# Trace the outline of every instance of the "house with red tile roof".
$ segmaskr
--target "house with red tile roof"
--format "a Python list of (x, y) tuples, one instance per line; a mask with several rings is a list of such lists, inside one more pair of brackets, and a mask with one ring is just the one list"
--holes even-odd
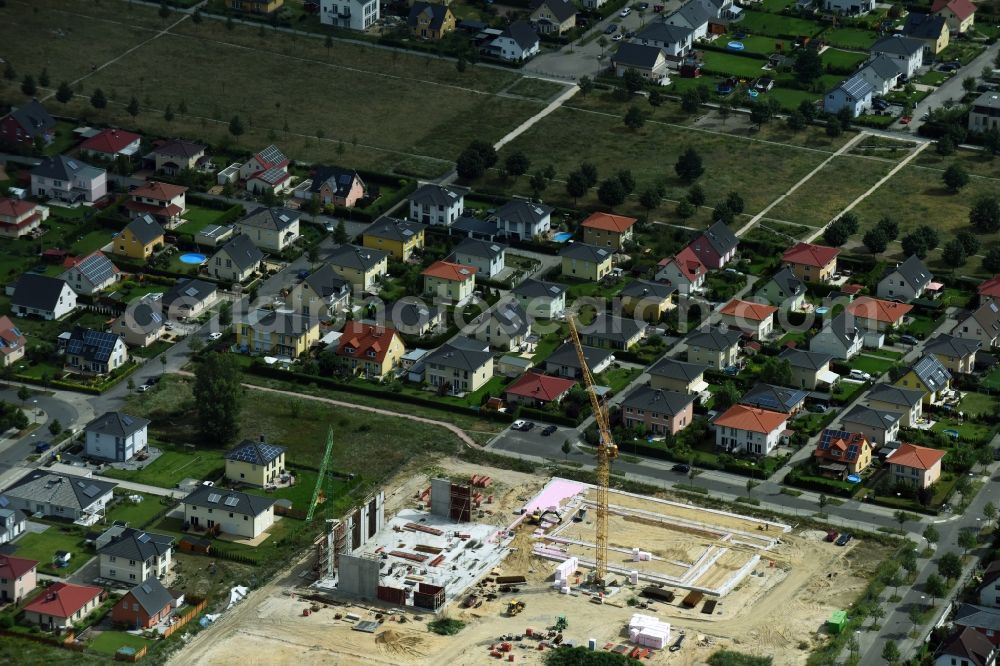
[(847, 306), (845, 311), (848, 315), (853, 316), (857, 325), (870, 332), (883, 332), (892, 326), (898, 326), (902, 324), (906, 315), (913, 309), (913, 305), (863, 296), (855, 300)]
[(676, 287), (679, 293), (687, 295), (701, 288), (704, 283), (708, 270), (695, 253), (690, 247), (686, 247), (673, 256), (664, 258), (658, 264), (658, 271), (655, 276), (655, 280), (668, 282)]
[(37, 569), (38, 561), (23, 558), (4, 555), (0, 555), (0, 602), (18, 602), (35, 589), (37, 582)]
[(276, 146), (271, 145), (256, 154), (249, 160), (241, 166), (239, 171), (240, 179), (245, 182), (247, 191), (254, 194), (270, 191), (276, 194), (291, 188), (291, 177), (288, 171), (289, 160)]
[(47, 219), (49, 214), (49, 208), (33, 202), (10, 198), (0, 198), (0, 236), (11, 238), (17, 238), (30, 234), (40, 227), (41, 223)]
[(976, 7), (970, 0), (935, 0), (931, 7), (931, 13), (944, 18), (951, 34), (964, 33), (973, 27)]
[(83, 141), (80, 145), (80, 151), (84, 156), (112, 160), (119, 156), (131, 157), (139, 153), (141, 142), (141, 136), (131, 132), (114, 128), (110, 128), (101, 131)]
[(993, 666), (997, 663), (998, 650), (995, 644), (996, 640), (989, 638), (994, 632), (985, 628), (981, 632), (972, 626), (956, 627), (959, 631), (951, 636), (938, 651), (933, 666)]
[(799, 242), (784, 253), (782, 257), (782, 263), (790, 268), (797, 278), (805, 282), (826, 282), (831, 279), (837, 268), (837, 259), (840, 249), (821, 245)]
[(826, 429), (822, 433), (814, 451), (814, 458), (818, 461), (820, 468), (824, 473), (842, 479), (849, 474), (858, 474), (871, 464), (872, 456), (872, 446), (868, 439), (863, 433)]
[(24, 618), (26, 622), (39, 625), (46, 629), (67, 629), (87, 616), (99, 606), (103, 588), (73, 584), (60, 581), (52, 584), (47, 589), (24, 608)]
[(886, 458), (890, 468), (890, 478), (894, 484), (904, 484), (920, 489), (929, 488), (941, 475), (941, 462), (945, 455), (945, 451), (916, 445), (909, 443), (903, 443)]
[(345, 324), (335, 353), (341, 367), (353, 374), (361, 375), (367, 378), (382, 379), (398, 365), (406, 348), (395, 329), (351, 320)]
[(988, 303), (993, 302), (1000, 306), (1000, 276), (995, 276), (980, 284), (978, 288), (979, 301), (980, 307)]
[(622, 250), (626, 242), (633, 238), (633, 232), (636, 218), (601, 212), (595, 212), (583, 221), (580, 226), (583, 230), (583, 239), (585, 243), (601, 247), (606, 247), (616, 250)]
[(131, 220), (144, 215), (149, 215), (165, 229), (172, 229), (184, 222), (182, 216), (186, 211), (186, 203), (185, 199), (187, 188), (182, 186), (156, 181), (149, 181), (143, 185), (129, 192), (130, 199), (125, 205), (129, 211)]
[(475, 285), (475, 276), (479, 269), (473, 266), (440, 260), (433, 263), (420, 274), (424, 277), (424, 295), (448, 300), (453, 302), (458, 306), (466, 304), (472, 297)]
[(7, 367), (23, 358), (25, 353), (26, 339), (24, 335), (8, 316), (0, 316), (0, 365)]
[(551, 403), (559, 403), (569, 392), (578, 383), (574, 380), (562, 377), (550, 376), (535, 372), (527, 372), (505, 390), (507, 402), (513, 404), (518, 403), (533, 407), (541, 407)]
[(717, 417), (713, 422), (716, 433), (716, 446), (728, 452), (743, 452), (755, 455), (768, 455), (780, 442), (784, 432), (787, 428), (788, 414), (736, 404)]
[(740, 330), (758, 339), (763, 339), (769, 336), (774, 330), (774, 314), (779, 310), (775, 306), (737, 299), (733, 299), (720, 310), (721, 323), (735, 329)]

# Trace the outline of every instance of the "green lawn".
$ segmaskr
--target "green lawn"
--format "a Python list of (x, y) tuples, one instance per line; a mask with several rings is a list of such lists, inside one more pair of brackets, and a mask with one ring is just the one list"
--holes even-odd
[(989, 372), (983, 379), (983, 385), (992, 390), (1000, 391), (1000, 365)]
[(998, 407), (997, 400), (992, 396), (986, 394), (975, 392), (969, 392), (964, 395), (958, 409), (968, 415), (977, 415), (996, 414)]
[[(145, 525), (157, 514), (167, 507), (161, 503), (160, 496), (153, 495), (131, 491), (127, 491), (116, 496), (117, 504), (107, 512), (107, 522), (112, 523), (116, 521), (126, 522), (131, 527), (140, 528)], [(138, 503), (132, 503), (128, 498), (136, 494), (144, 498)]]
[(113, 656), (121, 647), (130, 647), (138, 650), (152, 643), (153, 642), (142, 637), (127, 633), (123, 631), (103, 631), (88, 644), (88, 648), (97, 652)]
[(799, 89), (780, 87), (774, 88), (766, 94), (766, 96), (777, 100), (786, 111), (790, 111), (798, 108), (803, 101), (814, 102), (821, 98), (822, 94)]
[(727, 45), (729, 41), (740, 41), (744, 46), (743, 52), (756, 54), (767, 56), (790, 47), (788, 43), (776, 38), (765, 36), (748, 35), (742, 38), (737, 38), (731, 35), (727, 35), (720, 38), (717, 43), (718, 46), (723, 47)]
[[(60, 527), (50, 525), (48, 529), (41, 533), (27, 533), (23, 535), (15, 542), (15, 556), (36, 560), (39, 562), (38, 572), (62, 576), (72, 573), (85, 564), (90, 557), (77, 527), (65, 528), (73, 531), (66, 533), (62, 532)], [(56, 551), (66, 551), (72, 554), (69, 567), (61, 569), (56, 569), (51, 565)]]
[(815, 22), (794, 17), (772, 14), (751, 10), (744, 11), (744, 17), (739, 24), (739, 29), (751, 34), (767, 35), (773, 37), (786, 38), (804, 36), (813, 37), (821, 31), (821, 26)]
[(953, 76), (953, 74), (948, 72), (944, 72), (937, 70), (929, 70), (929, 71), (917, 78), (917, 83), (934, 86), (939, 86)]
[(103, 247), (111, 242), (111, 234), (108, 230), (102, 229), (98, 229), (89, 232), (77, 239), (68, 250), (77, 256), (89, 254)]
[(635, 368), (617, 367), (612, 367), (595, 377), (595, 381), (600, 385), (607, 386), (615, 393), (619, 392), (623, 389), (643, 371)]
[(706, 72), (727, 76), (749, 77), (754, 78), (768, 74), (763, 68), (766, 63), (764, 59), (751, 58), (738, 55), (705, 50), (704, 55), (704, 68)]
[(941, 432), (945, 430), (954, 430), (958, 432), (960, 438), (974, 441), (988, 439), (991, 435), (993, 431), (993, 427), (967, 421), (960, 423), (956, 420), (946, 419), (940, 419), (932, 425), (931, 430), (935, 432)]
[[(163, 451), (162, 455), (138, 471), (107, 469), (103, 474), (109, 477), (167, 488), (175, 488), (179, 482), (186, 478), (203, 479), (210, 473), (225, 466), (221, 451), (208, 448), (195, 448), (187, 449), (166, 447), (157, 443), (152, 444)], [(155, 392), (136, 395), (142, 398), (153, 396)]]
[(847, 27), (849, 28), (834, 28), (825, 31), (822, 36), (830, 45), (842, 48), (855, 49), (869, 49), (879, 36), (873, 31)]
[(177, 227), (178, 233), (187, 233), (192, 235), (196, 234), (206, 227), (216, 222), (224, 213), (224, 211), (196, 206), (188, 205), (187, 210), (183, 216), (186, 222)]
[(850, 360), (848, 364), (851, 368), (861, 370), (876, 376), (884, 373), (895, 364), (891, 359), (876, 358), (866, 356), (864, 350), (862, 353)]
[(867, 54), (830, 48), (821, 53), (821, 59), (825, 67), (830, 66), (838, 68), (847, 69), (853, 71), (867, 58)]
[(926, 315), (917, 315), (905, 326), (901, 330), (901, 331), (922, 339), (925, 338), (933, 332), (940, 323), (941, 319), (933, 319)]

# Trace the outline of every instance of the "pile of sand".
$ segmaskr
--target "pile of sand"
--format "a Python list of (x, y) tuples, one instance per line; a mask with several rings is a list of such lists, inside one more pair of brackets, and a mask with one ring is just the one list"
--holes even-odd
[(375, 639), (375, 642), (379, 647), (383, 651), (390, 654), (398, 654), (416, 656), (422, 656), (423, 652), (419, 649), (423, 642), (421, 637), (396, 631), (392, 629), (388, 629), (378, 634)]

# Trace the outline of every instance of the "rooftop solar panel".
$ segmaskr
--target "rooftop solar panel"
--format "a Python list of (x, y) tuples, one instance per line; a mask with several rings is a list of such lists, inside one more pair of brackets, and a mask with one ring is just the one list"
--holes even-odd
[(211, 503), (218, 503), (222, 496), (221, 494), (215, 493), (210, 493), (207, 498), (207, 501)]
[(149, 541), (151, 537), (150, 537), (148, 533), (142, 532), (144, 533), (139, 534), (136, 538), (140, 543), (145, 543)]
[(93, 498), (100, 494), (100, 489), (93, 485), (89, 485), (83, 492), (84, 495), (89, 498)]
[(236, 506), (239, 502), (239, 498), (235, 496), (230, 496), (225, 499), (224, 504), (231, 507)]

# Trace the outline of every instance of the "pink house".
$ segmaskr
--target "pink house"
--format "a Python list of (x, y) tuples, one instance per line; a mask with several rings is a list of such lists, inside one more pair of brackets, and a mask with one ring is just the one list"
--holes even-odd
[(309, 196), (317, 195), (323, 204), (341, 206), (349, 208), (354, 207), (366, 196), (366, 186), (356, 171), (342, 169), (335, 167), (318, 167), (312, 180), (312, 185), (309, 190)]
[(0, 602), (18, 602), (35, 589), (37, 582), (37, 561), (23, 558), (0, 555)]
[(646, 434), (657, 436), (668, 434), (674, 435), (692, 423), (694, 399), (698, 396), (666, 390), (657, 389), (647, 386), (640, 386), (628, 394), (621, 403), (623, 422), (626, 427), (643, 426)]

